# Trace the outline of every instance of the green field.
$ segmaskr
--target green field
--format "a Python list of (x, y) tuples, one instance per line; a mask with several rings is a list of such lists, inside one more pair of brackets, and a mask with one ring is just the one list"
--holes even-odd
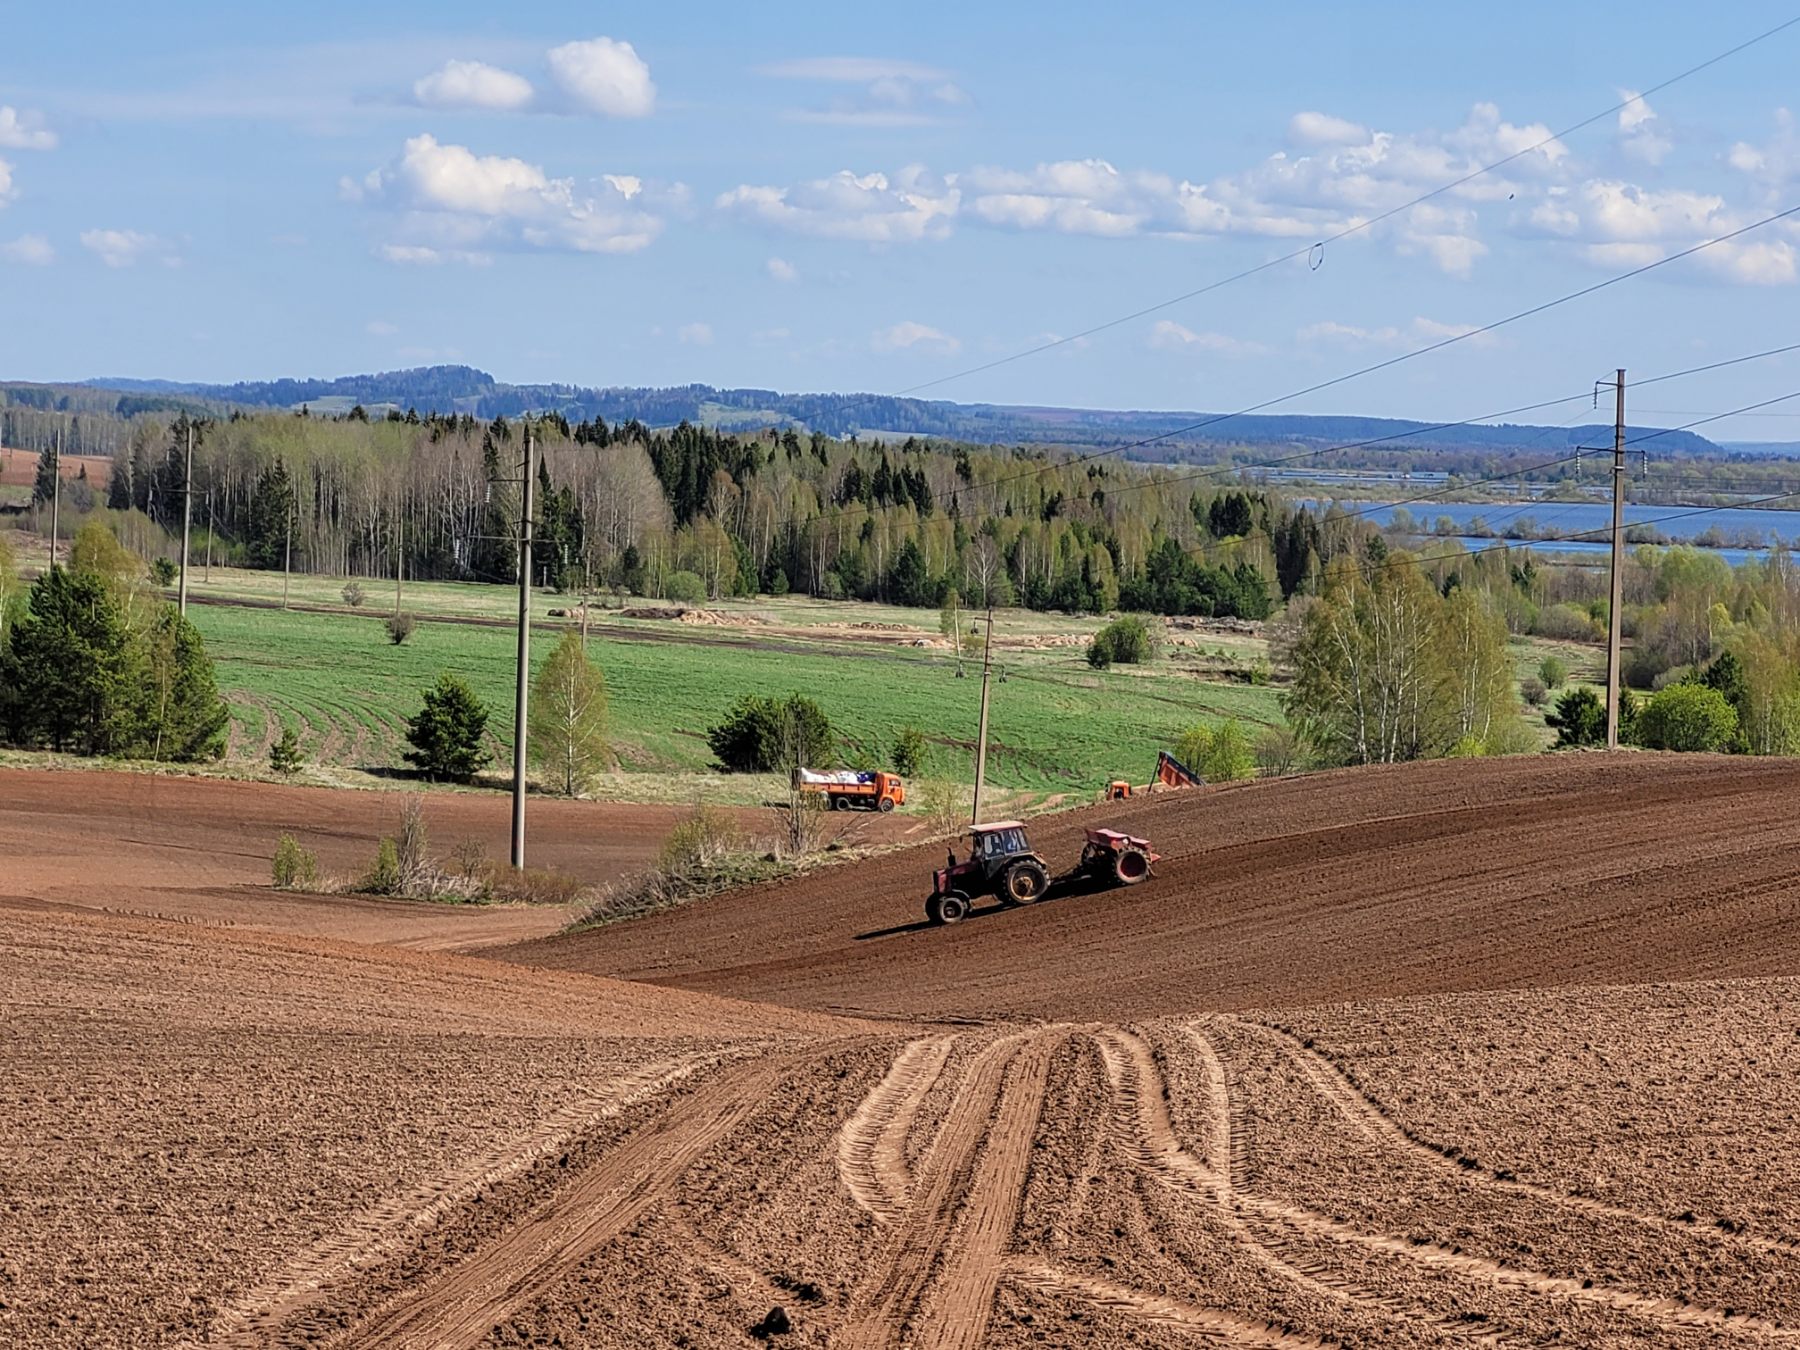
[[(936, 613), (895, 610), (876, 618), (851, 617), (874, 607), (821, 606), (801, 601), (761, 605), (788, 629), (778, 636), (747, 628), (706, 628), (653, 620), (619, 622), (594, 630), (589, 649), (606, 673), (619, 766), (639, 797), (689, 796), (712, 763), (703, 733), (740, 693), (805, 693), (823, 705), (849, 749), (880, 753), (903, 725), (918, 726), (928, 737), (940, 773), (967, 779), (978, 718), (979, 663), (958, 679), (947, 651), (907, 647), (905, 633), (857, 643), (792, 635), (818, 609), (839, 623), (911, 621), (921, 633), (935, 630)], [(232, 756), (260, 761), (280, 719), (293, 725), (309, 758), (321, 766), (376, 772), (400, 764), (404, 721), (418, 707), (420, 691), (444, 670), (466, 678), (491, 708), (496, 754), (510, 753), (515, 635), (509, 627), (424, 621), (404, 647), (388, 643), (379, 614), (322, 613), (197, 603), (190, 612), (205, 636), (233, 715)], [(1280, 720), (1274, 689), (1200, 677), (1186, 652), (1139, 670), (1090, 671), (1076, 646), (1004, 654), (1005, 679), (992, 687), (989, 781), (1035, 794), (1088, 793), (1116, 776), (1147, 779), (1159, 750), (1193, 722), (1231, 718), (1264, 725)], [(450, 611), (485, 610), (467, 590), (485, 591), (499, 609), (507, 594), (497, 588), (457, 588), (439, 596)], [(1072, 621), (1010, 613), (1000, 630), (1054, 634)], [(542, 625), (534, 632), (534, 664), (545, 658), (557, 633)], [(414, 588), (408, 607), (429, 616), (434, 589)], [(683, 774), (686, 785), (657, 789), (654, 779)]]

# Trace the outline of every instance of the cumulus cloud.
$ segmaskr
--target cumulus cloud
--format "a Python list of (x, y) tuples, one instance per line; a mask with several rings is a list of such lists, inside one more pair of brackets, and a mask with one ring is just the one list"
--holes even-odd
[(1235, 338), (1220, 333), (1195, 331), (1173, 320), (1163, 319), (1155, 322), (1149, 331), (1148, 345), (1158, 350), (1190, 351), (1242, 356), (1267, 354), (1268, 349), (1262, 344)]
[(693, 322), (681, 326), (677, 331), (677, 341), (685, 345), (708, 346), (714, 342), (714, 335), (710, 324), (703, 322)]
[(799, 271), (793, 264), (779, 257), (770, 257), (765, 264), (765, 270), (772, 279), (783, 284), (793, 284), (799, 280)]
[[(1474, 333), (1477, 326), (1446, 323), (1418, 315), (1406, 325), (1368, 327), (1325, 321), (1308, 325), (1298, 330), (1296, 337), (1304, 343), (1333, 345), (1352, 348), (1389, 348), (1410, 349)], [(1485, 335), (1470, 340), (1479, 346), (1488, 343), (1494, 339)]]
[(492, 263), (491, 255), (477, 251), (454, 249), (443, 249), (421, 245), (383, 244), (376, 249), (376, 255), (386, 261), (400, 265), (419, 266), (435, 266), (454, 263), (470, 266), (486, 266)]
[(388, 166), (340, 185), (345, 198), (398, 211), (403, 237), (384, 249), (381, 255), (397, 262), (473, 261), (491, 249), (535, 249), (598, 253), (631, 253), (650, 245), (664, 226), (652, 207), (680, 205), (686, 189), (648, 185), (630, 175), (610, 175), (581, 186), (572, 178), (553, 178), (540, 166), (512, 157), (479, 155), (465, 146), (440, 143), (427, 133), (406, 141), (402, 154)]
[(890, 352), (915, 349), (945, 355), (957, 353), (962, 347), (960, 340), (936, 328), (914, 321), (902, 321), (890, 327), (876, 331), (871, 336), (871, 346), (878, 352)]
[(6, 160), (0, 160), (0, 207), (7, 205), (12, 199), (15, 194), (11, 166)]
[(179, 266), (179, 254), (171, 243), (155, 235), (131, 230), (93, 229), (81, 233), (79, 238), (82, 245), (97, 256), (103, 264), (114, 269), (134, 266), (141, 262), (155, 262), (167, 266)]
[(1673, 141), (1658, 128), (1659, 116), (1642, 96), (1631, 90), (1621, 89), (1619, 95), (1624, 104), (1618, 116), (1619, 146), (1626, 156), (1653, 167), (1660, 165), (1674, 147)]
[(1785, 107), (1777, 110), (1775, 131), (1769, 140), (1762, 144), (1740, 141), (1733, 146), (1727, 159), (1732, 167), (1748, 177), (1769, 196), (1777, 195), (1793, 182), (1800, 179), (1800, 128), (1792, 111)]
[(55, 261), (55, 250), (44, 235), (26, 234), (12, 241), (0, 244), (0, 259), (13, 263), (36, 266), (46, 266)]
[(0, 105), (0, 148), (32, 150), (53, 150), (59, 142), (56, 134), (47, 127), (41, 114), (28, 110), (20, 110), (8, 105)]
[[(1521, 220), (1523, 231), (1568, 241), (1592, 265), (1610, 270), (1640, 267), (1752, 224), (1754, 217), (1730, 205), (1720, 194), (1678, 189), (1648, 189), (1618, 180), (1599, 179), (1549, 191)], [(1794, 232), (1790, 226), (1785, 237), (1765, 230), (1709, 247), (1694, 256), (1694, 265), (1724, 280), (1745, 285), (1784, 285), (1797, 280)]]
[(530, 105), (534, 92), (531, 82), (516, 73), (476, 61), (451, 60), (436, 71), (418, 80), (413, 87), (414, 98), (421, 106), (441, 108), (464, 108), (509, 111), (516, 111)]
[(552, 78), (567, 97), (583, 109), (613, 117), (634, 118), (646, 117), (653, 111), (656, 91), (647, 64), (639, 57), (631, 43), (603, 37), (567, 43), (551, 50), (547, 57)]
[(958, 208), (960, 194), (946, 182), (915, 166), (900, 171), (891, 178), (879, 172), (859, 176), (846, 169), (828, 178), (808, 181), (789, 187), (743, 185), (721, 194), (714, 203), (717, 210), (766, 226), (799, 234), (876, 243), (906, 242), (945, 237)]
[(1289, 140), (1300, 146), (1311, 147), (1358, 145), (1367, 143), (1370, 138), (1370, 131), (1362, 125), (1328, 114), (1312, 111), (1303, 111), (1291, 117), (1288, 130)]

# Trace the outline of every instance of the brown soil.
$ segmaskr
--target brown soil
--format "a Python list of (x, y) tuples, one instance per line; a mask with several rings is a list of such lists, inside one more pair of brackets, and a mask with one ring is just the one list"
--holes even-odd
[[(66, 481), (76, 480), (85, 468), (87, 480), (96, 491), (104, 491), (110, 482), (112, 459), (108, 456), (84, 456), (67, 453), (60, 460), (60, 476)], [(0, 451), (0, 486), (30, 486), (35, 483), (39, 457), (37, 453), (7, 447)]]
[[(48, 908), (57, 898), (1, 906), (0, 1341), (32, 1346), (757, 1346), (1355, 1346), (1767, 1347), (1800, 1344), (1800, 1016), (1800, 879), (1790, 807), (1800, 766), (1730, 760), (1586, 756), (1430, 765), (1175, 794), (1033, 825), (1042, 852), (1072, 860), (1082, 823), (1107, 819), (1150, 836), (1167, 856), (1146, 886), (1005, 911), (946, 930), (916, 927), (924, 873), (942, 855), (917, 849), (629, 924), (464, 956), (377, 946), (414, 937), (405, 909), (351, 901), (267, 919), (307, 936)], [(94, 863), (100, 839), (140, 827), (98, 788), (84, 817), (96, 848), (55, 861), (34, 840), (71, 848), (77, 825), (0, 774), (0, 848), (39, 872), (27, 895)], [(162, 812), (203, 853), (256, 832), (223, 799)], [(145, 833), (141, 868), (172, 885)]]

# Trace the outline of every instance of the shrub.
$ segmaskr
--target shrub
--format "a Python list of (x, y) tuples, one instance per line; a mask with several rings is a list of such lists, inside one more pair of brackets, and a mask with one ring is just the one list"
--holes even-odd
[(1538, 678), (1547, 689), (1553, 690), (1559, 688), (1567, 682), (1569, 672), (1567, 664), (1556, 655), (1546, 655), (1540, 663), (1537, 674)]
[(362, 883), (361, 890), (374, 895), (393, 895), (399, 893), (402, 887), (402, 876), (398, 851), (395, 839), (385, 836), (380, 842), (373, 867)]
[(1557, 700), (1552, 711), (1545, 716), (1546, 725), (1558, 732), (1556, 748), (1598, 745), (1606, 743), (1606, 714), (1604, 702), (1592, 687), (1576, 686), (1565, 691)]
[(284, 777), (291, 778), (304, 765), (304, 758), (299, 748), (297, 738), (291, 728), (284, 726), (281, 736), (270, 748), (269, 757), (270, 769)]
[(151, 563), (150, 570), (152, 579), (158, 586), (166, 587), (174, 583), (178, 574), (178, 568), (174, 561), (165, 556), (160, 556)]
[(1484, 742), (1485, 754), (1491, 756), (1514, 755), (1538, 752), (1541, 747), (1537, 736), (1531, 727), (1520, 717), (1496, 718), (1490, 727)]
[(1455, 741), (1445, 753), (1447, 758), (1483, 757), (1487, 752), (1485, 744), (1480, 737), (1468, 733)]
[(352, 607), (359, 607), (364, 603), (365, 597), (364, 589), (357, 580), (352, 579), (345, 584), (341, 591), (341, 597), (346, 604)]
[(718, 809), (701, 805), (675, 826), (660, 852), (659, 867), (663, 872), (679, 875), (688, 873), (744, 850), (748, 843), (746, 834), (731, 817)]
[(1523, 700), (1532, 707), (1540, 707), (1547, 701), (1549, 693), (1546, 683), (1540, 676), (1528, 675), (1521, 680), (1520, 689)]
[(1644, 704), (1635, 717), (1634, 731), (1637, 742), (1650, 748), (1675, 751), (1716, 752), (1730, 747), (1738, 727), (1738, 716), (1728, 699), (1718, 690), (1691, 684), (1676, 684), (1659, 691)]
[(948, 832), (961, 829), (970, 820), (972, 787), (934, 769), (931, 775), (915, 783), (912, 797), (921, 813), (936, 832)]
[(286, 890), (311, 888), (317, 884), (318, 876), (316, 855), (301, 847), (293, 835), (285, 833), (280, 837), (272, 862), (272, 877), (275, 887)]
[(1208, 782), (1228, 782), (1255, 777), (1257, 763), (1243, 731), (1236, 723), (1227, 722), (1214, 729), (1199, 724), (1186, 731), (1177, 742), (1175, 756), (1185, 767), (1199, 774)]
[(417, 795), (410, 795), (403, 800), (400, 830), (394, 841), (401, 890), (410, 894), (426, 878), (431, 870), (427, 856), (428, 839), (423, 810), (423, 798)]
[(682, 570), (668, 574), (663, 586), (664, 597), (679, 604), (696, 605), (703, 603), (707, 595), (706, 585), (699, 575), (691, 571)]
[(385, 629), (391, 643), (395, 645), (404, 644), (412, 635), (416, 626), (416, 619), (411, 613), (397, 613), (388, 617), (385, 623)]
[(1103, 627), (1087, 648), (1087, 662), (1096, 669), (1105, 669), (1114, 664), (1141, 664), (1151, 660), (1155, 652), (1155, 638), (1146, 619), (1138, 615), (1124, 615)]
[(414, 748), (405, 757), (429, 778), (466, 782), (489, 763), (491, 757), (482, 743), (489, 714), (467, 683), (447, 673), (423, 694), (424, 707), (408, 722), (407, 738)]
[(795, 693), (783, 699), (753, 695), (742, 695), (729, 709), (723, 721), (707, 729), (708, 745), (728, 772), (767, 772), (801, 766), (825, 765), (831, 759), (836, 736), (823, 710), (812, 700)]
[(570, 905), (582, 897), (588, 888), (581, 881), (566, 874), (550, 870), (527, 868), (509, 872), (496, 882), (493, 891), (494, 897), (504, 902), (543, 905)]
[(1591, 612), (1584, 607), (1568, 603), (1560, 603), (1548, 607), (1539, 612), (1529, 630), (1539, 636), (1568, 641), (1586, 641), (1594, 639), (1598, 634)]
[(909, 779), (916, 775), (922, 767), (926, 747), (924, 735), (916, 728), (909, 726), (901, 729), (895, 739), (890, 756), (894, 772)]
[(1266, 776), (1282, 776), (1292, 772), (1299, 761), (1299, 744), (1297, 736), (1288, 726), (1266, 727), (1258, 733), (1253, 745), (1252, 752), (1259, 771)]

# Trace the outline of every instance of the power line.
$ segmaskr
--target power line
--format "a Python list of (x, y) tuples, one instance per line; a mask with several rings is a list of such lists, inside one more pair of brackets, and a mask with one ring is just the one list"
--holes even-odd
[(1643, 90), (1639, 93), (1458, 178), (1307, 245), (1168, 299), (1069, 335), (941, 377), (915, 384), (899, 391), (892, 397), (901, 397), (981, 373), (1076, 342), (1204, 295), (1310, 254), (1352, 236), (1498, 170), (1590, 126), (1607, 119), (1635, 105), (1800, 23), (1798, 15)]

